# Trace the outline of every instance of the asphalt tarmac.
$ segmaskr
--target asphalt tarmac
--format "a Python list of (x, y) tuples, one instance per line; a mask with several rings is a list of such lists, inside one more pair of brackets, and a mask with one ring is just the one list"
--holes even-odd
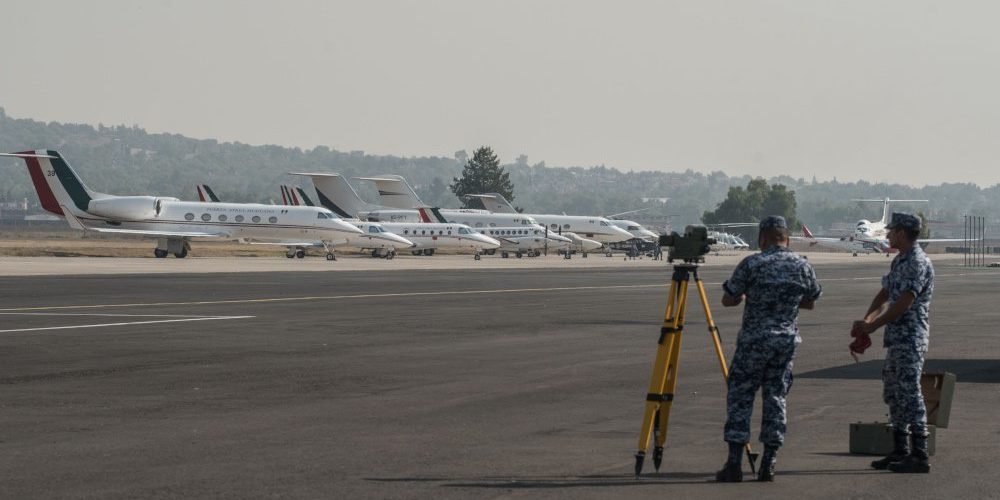
[[(859, 365), (847, 353), (849, 323), (864, 313), (888, 265), (887, 258), (816, 264), (825, 292), (816, 309), (800, 314), (802, 336), (789, 403), (789, 438), (779, 457), (776, 483), (715, 484), (712, 477), (724, 460), (725, 390), (700, 308), (692, 302), (680, 362), (679, 380), (662, 471), (633, 478), (633, 457), (669, 280), (668, 267), (412, 270), (336, 273), (306, 272), (0, 277), (0, 496), (82, 498), (204, 497), (451, 498), (543, 497), (566, 498), (750, 498), (997, 498), (1000, 483), (997, 466), (1000, 420), (999, 272), (938, 265), (929, 367), (955, 372), (959, 379), (949, 428), (940, 430), (931, 475), (898, 475), (868, 469), (869, 457), (848, 454), (848, 423), (886, 419), (881, 397), (879, 337)], [(724, 341), (727, 358), (731, 357), (742, 308), (722, 308), (720, 286), (732, 266), (710, 266), (701, 270)], [(752, 420), (756, 438), (760, 405)]]

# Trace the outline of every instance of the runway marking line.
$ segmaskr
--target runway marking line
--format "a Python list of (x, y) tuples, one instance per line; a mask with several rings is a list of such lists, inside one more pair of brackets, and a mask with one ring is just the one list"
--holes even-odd
[[(633, 289), (667, 287), (669, 282), (664, 283), (621, 285), (562, 287), (507, 289), (467, 290), (428, 292), (416, 292), (315, 296), (282, 297), (204, 301), (135, 303), (52, 306), (46, 306), (0, 309), (0, 313), (11, 312), (54, 310), (141, 307), (187, 306), (264, 303), (354, 299), (440, 296), (473, 294), (497, 294), (560, 291)], [(821, 283), (835, 281), (849, 281), (880, 280), (883, 276), (869, 276), (867, 277), (841, 278), (830, 278), (820, 279)], [(963, 276), (976, 273), (959, 273), (961, 274), (939, 275), (935, 278), (944, 277)], [(705, 286), (721, 285), (723, 282), (703, 282)]]
[(85, 316), (116, 317), (169, 317), (173, 319), (134, 321), (94, 324), (72, 325), (8, 329), (0, 330), (0, 333), (5, 333), (58, 330), (91, 328), (168, 323), (202, 321), (243, 319), (254, 318), (254, 316), (192, 316), (170, 315), (146, 315), (112, 314), (62, 313), (32, 313), (10, 312), (0, 312), (0, 314), (7, 315), (40, 316), (70, 316), (74, 317)]

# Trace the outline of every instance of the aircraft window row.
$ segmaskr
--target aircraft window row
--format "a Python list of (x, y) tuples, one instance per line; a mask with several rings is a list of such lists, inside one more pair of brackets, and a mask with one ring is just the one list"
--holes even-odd
[[(417, 235), (433, 235), (435, 234), (434, 230), (430, 230), (428, 234), (428, 230), (419, 230), (419, 234), (417, 229), (412, 230), (412, 235), (416, 236)], [(404, 235), (409, 235), (411, 230), (405, 229), (403, 230)], [(439, 235), (443, 235), (445, 234), (444, 230), (438, 230), (437, 233)], [(451, 235), (452, 231), (448, 229), (447, 234)]]
[(600, 221), (600, 225), (603, 226), (609, 226), (609, 223), (605, 221)]
[[(206, 213), (201, 215), (200, 219), (206, 222), (211, 221), (211, 215)], [(218, 214), (218, 221), (222, 222), (226, 222), (229, 217), (225, 214)], [(184, 217), (187, 221), (192, 221), (196, 216), (192, 213), (186, 213)], [(235, 221), (240, 223), (244, 222), (245, 218), (243, 215), (236, 215), (234, 219)], [(255, 223), (261, 222), (261, 216), (253, 216), (251, 220)], [(279, 219), (275, 216), (273, 216), (268, 219), (270, 223), (277, 223)]]
[[(530, 234), (530, 230), (522, 230), (490, 230), (489, 233), (491, 235), (526, 235)], [(539, 234), (537, 230), (535, 230), (535, 234)], [(484, 234), (485, 234), (485, 231), (480, 231)]]

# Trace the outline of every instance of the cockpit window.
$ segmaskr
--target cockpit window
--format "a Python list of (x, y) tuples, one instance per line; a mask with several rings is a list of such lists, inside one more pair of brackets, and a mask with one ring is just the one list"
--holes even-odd
[(468, 229), (463, 227), (458, 229), (458, 234), (468, 234), (470, 233)]
[(600, 221), (600, 225), (603, 226), (609, 226), (608, 222), (604, 221)]
[(379, 226), (372, 225), (368, 227), (368, 232), (371, 233), (379, 233), (381, 232), (381, 228), (377, 227)]
[(640, 230), (640, 227), (638, 226), (633, 226), (631, 225), (626, 228), (630, 231), (636, 231)]

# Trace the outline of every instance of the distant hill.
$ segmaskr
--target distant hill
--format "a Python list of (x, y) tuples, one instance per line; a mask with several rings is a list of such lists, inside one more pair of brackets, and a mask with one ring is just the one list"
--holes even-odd
[[(0, 151), (48, 148), (60, 150), (92, 189), (115, 194), (156, 194), (194, 200), (196, 183), (207, 183), (226, 200), (264, 202), (280, 199), (277, 184), (298, 181), (285, 175), (291, 171), (337, 172), (351, 177), (393, 173), (406, 177), (426, 203), (449, 208), (460, 205), (446, 187), (462, 169), (461, 153), (453, 157), (403, 157), (339, 151), (320, 146), (307, 150), (269, 145), (255, 146), (234, 142), (192, 139), (178, 134), (151, 134), (139, 127), (49, 123), (9, 117), (0, 107)], [(642, 208), (648, 209), (630, 217), (662, 224), (672, 215), (675, 226), (699, 221), (701, 214), (723, 200), (730, 186), (747, 184), (749, 176), (731, 177), (720, 171), (706, 174), (689, 170), (681, 172), (623, 172), (606, 166), (561, 168), (531, 163), (523, 156), (506, 165), (515, 187), (515, 205), (529, 212), (607, 215)], [(785, 184), (797, 194), (799, 219), (817, 228), (879, 216), (879, 206), (860, 206), (847, 200), (860, 197), (930, 198), (930, 217), (936, 220), (959, 221), (963, 213), (1000, 214), (1000, 184), (985, 189), (972, 184), (948, 184), (918, 188), (894, 184), (819, 182), (784, 175), (768, 182)], [(26, 199), (37, 206), (37, 197), (21, 162), (0, 159), (0, 201)], [(354, 182), (363, 197), (375, 202), (375, 191), (365, 183)], [(469, 144), (469, 151), (481, 145)]]

